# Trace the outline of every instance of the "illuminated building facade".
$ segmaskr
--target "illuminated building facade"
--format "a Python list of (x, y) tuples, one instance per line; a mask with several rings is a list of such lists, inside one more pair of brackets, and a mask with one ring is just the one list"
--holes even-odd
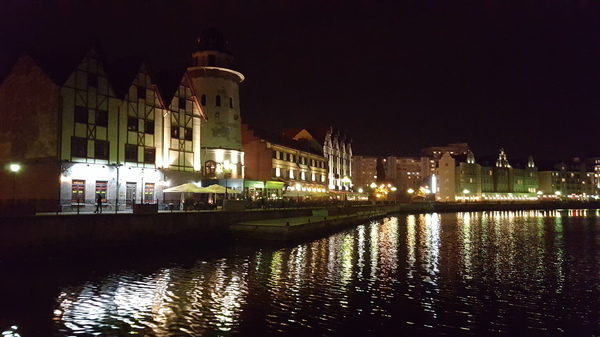
[[(14, 134), (3, 141), (4, 145), (13, 149), (3, 156), (23, 161), (24, 170), (22, 187), (35, 181), (38, 187), (32, 195), (20, 199), (48, 199), (47, 205), (38, 207), (38, 211), (59, 210), (92, 210), (98, 195), (111, 210), (128, 208), (137, 203), (154, 203), (162, 201), (163, 186), (201, 180), (200, 139), (203, 116), (185, 69), (159, 73), (150, 75), (142, 59), (137, 57), (108, 61), (93, 47), (81, 58), (61, 73), (52, 67), (42, 69), (34, 59), (26, 55), (21, 56), (0, 89), (3, 94), (11, 93), (17, 97), (31, 98), (40, 104), (24, 107), (8, 102), (2, 110), (15, 117), (10, 119)], [(29, 133), (25, 142), (32, 144), (46, 144), (33, 151), (14, 151), (16, 142), (22, 141), (20, 133)], [(39, 116), (24, 123), (17, 116), (31, 111)], [(44, 88), (34, 92), (22, 78)]]
[(436, 193), (436, 200), (442, 202), (471, 201), (513, 201), (538, 200), (538, 170), (531, 156), (523, 167), (512, 167), (502, 149), (497, 158), (488, 160), (484, 159), (476, 162), (474, 154), (469, 150), (466, 155), (452, 155), (447, 152), (442, 155), (438, 162), (437, 173), (438, 185)]
[(234, 189), (242, 189), (244, 184), (244, 155), (242, 143), (240, 106), (239, 97), (239, 84), (245, 79), (242, 74), (232, 69), (233, 59), (227, 48), (227, 41), (219, 31), (210, 28), (198, 38), (197, 51), (192, 54), (193, 66), (187, 69), (202, 108), (207, 118), (206, 122), (203, 126), (202, 138), (201, 142), (203, 159), (202, 166), (202, 172), (207, 183), (220, 183)]
[(248, 125), (242, 124), (242, 136), (246, 162), (245, 194), (252, 199), (262, 198), (297, 197), (321, 197), (327, 195), (328, 188), (327, 184), (328, 164), (327, 158), (322, 155), (317, 148), (308, 143), (291, 139), (284, 136), (261, 130), (250, 129)]
[[(410, 189), (417, 191), (422, 187), (429, 187), (433, 173), (435, 172), (435, 161), (427, 157), (402, 157), (388, 156), (381, 159), (386, 175), (386, 180), (392, 181), (394, 185), (397, 189), (398, 193), (405, 193)], [(354, 172), (353, 174), (355, 185), (364, 189), (377, 180), (377, 173), (376, 169), (378, 156), (354, 156), (353, 167)]]
[(539, 173), (539, 189), (545, 198), (562, 198), (580, 200), (598, 199), (600, 194), (600, 186), (599, 173), (597, 170), (596, 159), (591, 159), (587, 163), (577, 158), (571, 161), (563, 161), (556, 163), (543, 163)]
[(435, 146), (421, 149), (421, 155), (425, 157), (429, 157), (437, 160), (441, 158), (444, 153), (448, 153), (451, 155), (467, 155), (470, 150), (470, 146), (466, 143), (450, 143), (445, 146)]
[(352, 164), (353, 166), (353, 156), (351, 140), (346, 138), (346, 136), (338, 131), (334, 132), (333, 128), (330, 127), (326, 128), (302, 129), (286, 129), (282, 131), (283, 135), (298, 141), (305, 142), (318, 149), (327, 160), (328, 173), (327, 176), (327, 184), (330, 191), (340, 191), (347, 192), (352, 191), (354, 186)]

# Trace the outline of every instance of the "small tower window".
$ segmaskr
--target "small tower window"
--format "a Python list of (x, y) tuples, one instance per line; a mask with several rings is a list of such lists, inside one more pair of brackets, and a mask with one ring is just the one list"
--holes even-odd
[(146, 88), (142, 86), (138, 86), (137, 90), (138, 98), (139, 99), (146, 99)]
[(179, 109), (184, 110), (186, 109), (186, 102), (185, 98), (180, 97), (179, 100)]
[(216, 98), (216, 106), (220, 107), (221, 105), (221, 99), (220, 95), (217, 95)]
[(229, 104), (230, 108), (233, 108), (233, 100), (230, 96), (229, 100)]
[(97, 88), (98, 86), (98, 75), (93, 73), (88, 73), (87, 81), (88, 87), (92, 87)]
[(206, 105), (206, 95), (202, 95), (201, 98), (201, 105), (204, 106)]

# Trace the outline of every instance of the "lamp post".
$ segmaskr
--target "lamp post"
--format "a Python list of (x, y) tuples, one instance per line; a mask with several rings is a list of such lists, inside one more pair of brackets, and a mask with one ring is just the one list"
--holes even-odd
[(10, 164), (10, 171), (13, 172), (13, 204), (17, 203), (16, 202), (16, 175), (19, 171), (21, 167), (20, 164), (16, 163), (12, 163), (14, 164)]
[(228, 186), (228, 180), (232, 175), (232, 165), (229, 160), (225, 160), (223, 164), (223, 174), (225, 181), (225, 200), (229, 199), (228, 198), (228, 190), (227, 192)]

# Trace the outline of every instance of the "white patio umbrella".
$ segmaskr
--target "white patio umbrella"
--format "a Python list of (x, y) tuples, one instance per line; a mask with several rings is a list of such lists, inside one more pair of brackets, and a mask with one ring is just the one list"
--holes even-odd
[(192, 183), (186, 183), (184, 184), (165, 189), (164, 190), (163, 192), (167, 192), (167, 193), (171, 192), (178, 193), (202, 193), (203, 187), (200, 187)]

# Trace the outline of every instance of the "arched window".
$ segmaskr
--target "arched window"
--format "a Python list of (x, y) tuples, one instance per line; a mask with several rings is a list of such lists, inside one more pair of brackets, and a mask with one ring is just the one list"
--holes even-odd
[(221, 98), (218, 94), (216, 97), (216, 106), (219, 106), (220, 108), (221, 104)]
[(211, 160), (205, 162), (205, 175), (211, 175), (216, 173), (216, 162)]
[(206, 95), (202, 95), (201, 98), (201, 105), (204, 106), (206, 105)]

